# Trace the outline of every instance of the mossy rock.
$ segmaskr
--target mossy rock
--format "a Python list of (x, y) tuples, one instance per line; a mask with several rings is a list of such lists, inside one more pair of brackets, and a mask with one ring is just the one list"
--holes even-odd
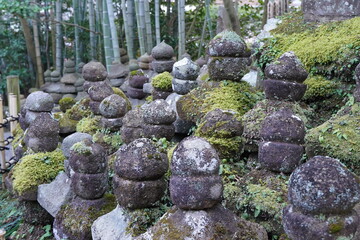
[(319, 100), (330, 97), (331, 96), (335, 93), (336, 89), (339, 85), (336, 82), (328, 80), (322, 76), (310, 76), (305, 80), (304, 84), (307, 85), (307, 89), (304, 96), (303, 95), (303, 100), (308, 102), (310, 101), (314, 101)]
[(312, 129), (307, 133), (305, 138), (307, 155), (310, 157), (317, 155), (329, 156), (338, 159), (359, 176), (360, 173), (360, 165), (359, 161), (360, 157), (360, 130), (359, 126), (360, 118), (360, 103), (353, 103), (353, 98), (351, 102), (350, 100), (337, 114), (321, 125)]
[(76, 131), (76, 127), (78, 122), (77, 120), (70, 119), (69, 113), (67, 112), (65, 113), (61, 112), (57, 112), (59, 113), (54, 113), (54, 118), (59, 121), (60, 133), (72, 133)]
[(168, 72), (164, 72), (160, 74), (159, 74), (152, 78), (152, 84), (154, 88), (165, 91), (170, 91), (172, 88), (172, 82), (173, 76)]
[(24, 137), (25, 137), (24, 132), (20, 125), (21, 124), (17, 124), (16, 128), (13, 130), (12, 134), (14, 138), (12, 142), (13, 149), (15, 149), (19, 146), (25, 146)]
[(282, 208), (287, 205), (287, 182), (289, 177), (264, 170), (253, 170), (244, 176), (236, 183), (229, 183), (224, 185), (224, 198), (223, 205), (227, 208), (233, 211), (238, 215), (248, 220), (258, 223), (264, 227), (270, 236), (278, 236), (284, 233), (281, 222), (282, 218)]
[(119, 148), (123, 143), (120, 132), (112, 132), (102, 129), (103, 130), (98, 130), (93, 136), (93, 141), (99, 144), (105, 148), (107, 152), (108, 155), (110, 155), (118, 150)]
[(80, 120), (76, 126), (76, 131), (78, 132), (87, 133), (91, 135), (93, 135), (100, 129), (99, 124), (99, 123), (101, 116), (95, 116), (93, 117), (87, 117)]
[(130, 111), (132, 108), (131, 102), (130, 101), (123, 91), (121, 89), (114, 87), (112, 87), (112, 88), (114, 92), (114, 94), (118, 95), (124, 99), (125, 99), (125, 100), (127, 104), (127, 111)]
[(59, 172), (64, 170), (64, 162), (65, 158), (60, 149), (56, 149), (55, 151), (51, 152), (41, 153), (37, 153), (24, 156), (20, 161), (14, 168), (12, 177), (13, 179), (13, 187), (15, 192), (21, 195), (27, 191), (37, 188), (41, 184), (48, 183), (55, 179), (55, 178)]
[(193, 90), (179, 99), (177, 103), (177, 110), (180, 117), (184, 120), (195, 122), (199, 121), (206, 113), (216, 109), (231, 110), (237, 112), (237, 117), (241, 116), (251, 109), (256, 103), (256, 102), (262, 98), (261, 94), (257, 92), (246, 82), (242, 82), (222, 81), (213, 88), (211, 84), (205, 84), (201, 87)]
[(65, 113), (66, 111), (66, 110), (70, 109), (74, 104), (75, 106), (76, 100), (73, 98), (69, 97), (65, 97), (65, 98), (60, 99), (59, 103), (60, 107), (60, 110)]
[(299, 103), (295, 102), (279, 101), (275, 100), (271, 100), (265, 99), (266, 100), (259, 101), (253, 109), (244, 114), (242, 118), (244, 127), (244, 131), (243, 135), (246, 139), (246, 143), (245, 150), (252, 152), (257, 152), (258, 148), (258, 142), (260, 139), (260, 130), (262, 126), (262, 123), (265, 117), (283, 108), (290, 108), (294, 113), (296, 115), (301, 118), (305, 125), (306, 126), (308, 122), (308, 116), (312, 115), (311, 109), (301, 107)]
[(325, 76), (330, 79), (337, 78), (345, 82), (353, 81), (353, 72), (360, 60), (359, 54), (360, 46), (360, 39), (356, 36), (360, 35), (360, 30), (358, 27), (360, 24), (360, 16), (343, 21), (326, 23), (317, 27), (308, 25), (299, 14), (295, 12), (298, 16), (285, 18), (283, 22), (279, 24), (273, 38), (268, 39), (264, 47), (261, 48), (262, 52), (259, 61), (260, 67), (264, 69), (267, 64), (273, 61), (286, 52), (293, 51), (303, 64), (308, 72), (312, 74), (319, 74)]
[(89, 116), (93, 113), (92, 112), (89, 107), (90, 99), (91, 98), (85, 98), (79, 101), (69, 109), (65, 112), (69, 119), (80, 121), (81, 119)]

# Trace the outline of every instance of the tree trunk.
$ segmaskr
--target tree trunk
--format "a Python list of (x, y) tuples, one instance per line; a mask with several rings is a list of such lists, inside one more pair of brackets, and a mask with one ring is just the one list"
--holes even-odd
[(240, 29), (240, 25), (238, 16), (235, 9), (234, 4), (232, 0), (224, 0), (224, 5), (230, 19), (230, 21), (232, 25), (232, 30), (236, 32), (239, 36), (241, 34)]
[(80, 35), (79, 28), (77, 27), (79, 24), (79, 15), (80, 11), (79, 6), (79, 0), (73, 0), (74, 19), (74, 24), (75, 44), (75, 58), (76, 68), (81, 61), (80, 50)]
[(185, 52), (185, 0), (178, 0), (178, 60)]
[(150, 9), (148, 0), (144, 0), (145, 19), (146, 28), (147, 52), (150, 54), (153, 47), (153, 40), (151, 22), (150, 13)]
[(210, 14), (210, 0), (205, 0), (205, 4), (206, 16), (205, 16), (207, 23), (209, 31), (210, 38), (212, 39), (214, 37), (213, 32), (212, 22)]
[(118, 39), (117, 30), (114, 19), (114, 13), (113, 4), (112, 0), (106, 0), (107, 4), (108, 15), (109, 19), (110, 29), (112, 44), (113, 58), (114, 56), (113, 61), (117, 63), (121, 63), (120, 58), (119, 42)]
[(104, 47), (105, 59), (107, 71), (110, 71), (110, 69), (113, 59), (112, 44), (110, 39), (111, 35), (110, 31), (108, 14), (106, 0), (103, 0), (103, 22), (102, 20), (103, 25), (103, 29)]
[(52, 65), (53, 67), (56, 63), (56, 31), (55, 16), (54, 12), (56, 11), (55, 8), (55, 3), (53, 3), (52, 2), (50, 11), (51, 27), (51, 37), (52, 61)]
[(18, 16), (19, 19), (22, 27), (23, 29), (24, 36), (27, 50), (27, 52), (30, 58), (33, 65), (36, 63), (36, 57), (34, 40), (31, 33), (31, 30), (26, 19), (20, 16)]
[(159, 15), (160, 16), (159, 12), (160, 8), (160, 4), (159, 1), (161, 0), (155, 0), (155, 28), (156, 38), (156, 42), (157, 46), (161, 41), (160, 28), (160, 19)]
[(139, 10), (139, 0), (135, 0), (135, 9), (137, 22), (138, 38), (139, 38), (140, 52), (141, 55), (145, 54), (145, 42), (141, 26), (141, 20)]
[(35, 44), (36, 63), (36, 68), (37, 76), (36, 87), (38, 88), (44, 84), (43, 69), (42, 65), (40, 48), (39, 35), (38, 29), (37, 20), (34, 19), (33, 22), (34, 44)]
[(268, 4), (269, 0), (264, 0), (263, 9), (264, 13), (263, 11), (262, 26), (263, 28), (264, 26), (267, 22), (268, 14)]
[(95, 30), (96, 32), (95, 23), (95, 16), (94, 5), (93, 0), (88, 0), (89, 12), (89, 27), (91, 31), (90, 32), (90, 54), (91, 60), (95, 60), (96, 58), (96, 39)]
[(56, 3), (56, 71), (57, 69), (60, 73), (61, 75), (62, 71), (62, 64), (63, 60), (62, 56), (63, 42), (62, 28), (61, 24), (62, 20), (62, 0), (57, 0)]

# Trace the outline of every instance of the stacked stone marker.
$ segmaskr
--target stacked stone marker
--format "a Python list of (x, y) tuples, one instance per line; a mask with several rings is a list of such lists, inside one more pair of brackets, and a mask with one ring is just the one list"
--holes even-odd
[(51, 82), (59, 82), (61, 78), (61, 76), (60, 71), (56, 70), (52, 71), (50, 75), (51, 77)]
[(62, 93), (72, 97), (74, 98), (76, 97), (75, 93), (77, 93), (76, 89), (74, 85), (78, 78), (80, 77), (78, 73), (76, 73), (75, 64), (75, 62), (71, 60), (69, 60), (64, 63), (64, 71), (63, 69), (64, 74), (60, 81), (60, 82), (65, 84), (65, 86), (63, 89)]
[(159, 152), (159, 151), (150, 139), (140, 138), (123, 147), (122, 146), (116, 154), (114, 182), (114, 192), (120, 206), (127, 208), (133, 209), (153, 207), (156, 206), (163, 196), (166, 189), (167, 183), (163, 177), (168, 168), (168, 162), (166, 154)]
[(143, 112), (144, 111), (140, 108), (136, 108), (132, 110), (131, 110), (124, 115), (123, 120), (123, 125), (121, 129), (121, 135), (123, 142), (127, 144), (139, 138), (145, 137), (144, 136), (144, 131), (142, 126), (144, 125)]
[(144, 137), (150, 138), (154, 137), (159, 138), (165, 137), (167, 140), (171, 140), (175, 133), (175, 128), (173, 123), (176, 119), (176, 114), (165, 100), (160, 99), (152, 102), (145, 107), (144, 106), (143, 115), (144, 123), (143, 127), (144, 131), (143, 130)]
[(305, 130), (303, 121), (290, 110), (292, 109), (284, 108), (276, 112), (265, 118), (260, 132), (260, 136), (263, 141), (259, 143), (259, 161), (262, 167), (272, 171), (278, 172), (291, 173), (295, 168), (299, 166), (304, 152), (304, 147), (300, 144), (304, 144)]
[(125, 81), (125, 77), (128, 75), (129, 71), (127, 67), (121, 63), (118, 63), (114, 62), (112, 66), (111, 64), (110, 70), (108, 74), (108, 78), (110, 79), (111, 86), (116, 87), (120, 87)]
[(307, 72), (300, 61), (293, 52), (286, 52), (274, 63), (268, 65), (265, 69), (265, 74), (266, 80), (262, 83), (264, 84), (265, 98), (273, 100), (279, 100), (298, 101), (302, 98), (305, 93), (307, 86), (304, 84), (302, 84), (308, 76)]
[(144, 54), (138, 58), (138, 64), (140, 68), (141, 69), (145, 71), (150, 69), (150, 64), (152, 60), (151, 56), (150, 56), (146, 53)]
[(83, 85), (85, 81), (83, 77), (82, 76), (82, 71), (85, 64), (86, 63), (80, 62), (77, 67), (78, 78), (74, 84), (75, 88), (76, 88), (76, 92), (83, 92), (84, 90)]
[(45, 82), (51, 82), (51, 70), (47, 69), (44, 73), (44, 78)]
[(240, 81), (246, 73), (251, 62), (249, 56), (250, 56), (250, 52), (247, 48), (246, 44), (242, 38), (234, 32), (232, 31), (225, 30), (213, 38), (210, 42), (207, 50), (210, 57), (208, 64), (208, 68), (210, 79), (214, 81), (229, 80), (236, 81)]
[(197, 64), (190, 59), (186, 57), (185, 57), (181, 60), (177, 62), (173, 65), (172, 75), (174, 76), (174, 77), (172, 81), (172, 87), (174, 91), (175, 92), (181, 95), (184, 95), (191, 91), (192, 89), (196, 88), (198, 84), (197, 85), (196, 79), (199, 73), (200, 68)]
[(163, 41), (159, 44), (153, 48), (151, 54), (154, 59), (151, 63), (152, 67), (155, 72), (160, 73), (167, 71), (167, 72), (171, 72), (175, 61), (172, 59), (174, 55), (174, 51), (172, 47)]
[(84, 86), (84, 90), (88, 93), (91, 100), (89, 104), (90, 108), (95, 115), (100, 115), (99, 107), (102, 100), (109, 96), (113, 94), (114, 92), (108, 81), (106, 81), (107, 76), (107, 72), (104, 66), (100, 62), (96, 62), (92, 61), (83, 66), (83, 78), (85, 79)]
[(129, 62), (129, 57), (126, 50), (124, 48), (120, 48), (120, 53), (121, 63), (123, 64), (127, 64), (125, 63)]
[(25, 123), (23, 126), (27, 128), (35, 118), (39, 116), (41, 112), (47, 112), (49, 115), (52, 110), (54, 106), (54, 101), (51, 95), (47, 93), (41, 91), (37, 91), (32, 93), (27, 97), (24, 108), (23, 107), (21, 113), (21, 117), (25, 117), (20, 121)]
[(100, 121), (100, 125), (104, 128), (114, 132), (120, 130), (120, 129), (122, 125), (122, 119), (126, 113), (128, 108), (128, 105), (125, 99), (116, 94), (113, 94), (108, 97), (107, 97), (100, 103), (99, 110), (102, 117)]
[(283, 224), (285, 232), (291, 239), (296, 240), (322, 239), (326, 240), (345, 239), (359, 239), (355, 236), (360, 222), (358, 213), (353, 208), (360, 200), (360, 188), (358, 178), (341, 164), (338, 160), (328, 157), (316, 156), (295, 170), (290, 177), (288, 197), (290, 204), (283, 209)]
[(135, 75), (134, 71), (130, 73), (129, 80), (129, 85), (127, 89), (127, 94), (130, 98), (137, 99), (143, 99), (146, 95), (147, 94), (143, 92), (143, 85), (149, 81), (149, 79), (144, 73), (142, 70), (137, 70)]

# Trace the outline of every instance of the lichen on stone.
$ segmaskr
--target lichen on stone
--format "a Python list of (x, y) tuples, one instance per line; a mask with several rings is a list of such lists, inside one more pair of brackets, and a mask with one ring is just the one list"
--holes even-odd
[(32, 189), (37, 188), (38, 185), (51, 182), (56, 177), (59, 172), (64, 170), (64, 162), (65, 158), (60, 149), (56, 149), (55, 151), (51, 152), (41, 153), (37, 153), (24, 156), (20, 161), (14, 168), (12, 177), (13, 179), (13, 186), (15, 191), (20, 194)]
[(66, 112), (66, 110), (71, 108), (76, 102), (74, 98), (70, 97), (67, 97), (60, 99), (59, 103), (60, 107), (60, 109), (62, 112)]
[(152, 78), (152, 83), (153, 87), (159, 89), (163, 90), (167, 90), (172, 88), (172, 82), (173, 76), (168, 72), (164, 72), (160, 74), (159, 74)]
[(132, 105), (130, 101), (123, 91), (119, 88), (113, 87), (112, 88), (114, 92), (114, 94), (115, 94), (123, 98), (123, 100), (124, 98), (127, 104), (127, 110), (129, 111), (133, 108), (131, 107)]

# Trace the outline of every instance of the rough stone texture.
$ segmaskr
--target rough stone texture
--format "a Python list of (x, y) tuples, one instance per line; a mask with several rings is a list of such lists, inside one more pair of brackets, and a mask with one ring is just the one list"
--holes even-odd
[(63, 95), (64, 94), (54, 93), (49, 93), (53, 99), (54, 103), (58, 104), (61, 99), (62, 99)]
[(172, 71), (173, 76), (176, 78), (184, 80), (196, 80), (197, 77), (199, 73), (200, 69), (198, 65), (190, 59), (185, 57), (181, 60), (177, 62), (174, 63)]
[(360, 102), (360, 84), (358, 84), (355, 89), (354, 93), (353, 94), (354, 97), (356, 102)]
[(117, 78), (115, 79), (110, 79), (111, 86), (114, 87), (119, 87), (125, 82), (125, 78)]
[(42, 207), (54, 217), (60, 209), (62, 205), (67, 203), (74, 197), (74, 193), (71, 190), (70, 184), (71, 184), (70, 180), (64, 172), (60, 172), (55, 180), (48, 184), (42, 184), (38, 186), (38, 191), (37, 200)]
[(222, 198), (223, 187), (221, 177), (214, 175), (215, 176), (185, 177), (172, 176), (170, 179), (170, 187), (171, 199), (173, 203), (181, 209), (198, 210), (210, 208), (221, 202)]
[(230, 211), (219, 204), (212, 208), (200, 211), (182, 210), (174, 207), (170, 210), (152, 227), (145, 233), (134, 239), (141, 240), (166, 239), (190, 239), (194, 240), (215, 239), (247, 239), (268, 240), (267, 234), (264, 228), (257, 224), (246, 221), (236, 216)]
[(218, 155), (216, 151), (207, 141), (202, 138), (193, 136), (183, 139), (185, 140), (181, 141), (175, 149), (173, 154), (171, 164), (171, 168), (172, 174), (180, 176), (188, 176), (217, 175), (219, 171), (220, 161)]
[(297, 209), (303, 213), (307, 213), (316, 214), (320, 213), (327, 214), (338, 214), (350, 212), (355, 205), (360, 201), (360, 188), (357, 177), (348, 170), (338, 160), (328, 157), (316, 156), (295, 170), (292, 174), (289, 181), (289, 189), (288, 198), (290, 203)]
[(23, 211), (22, 218), (23, 220), (22, 224), (26, 224), (42, 226), (49, 224), (51, 224), (53, 220), (53, 218), (45, 209), (41, 207), (37, 201), (36, 200), (34, 201), (20, 201), (19, 204), (21, 209), (22, 207), (22, 213)]
[(142, 126), (144, 122), (143, 117), (143, 109), (139, 108), (134, 108), (136, 109), (131, 110), (125, 114), (125, 115), (123, 119), (123, 125), (129, 127), (134, 127), (134, 128), (138, 127), (142, 127)]
[(162, 42), (153, 48), (151, 52), (152, 57), (157, 60), (166, 60), (171, 59), (174, 55), (174, 51), (172, 47), (164, 42), (163, 40)]
[(135, 88), (128, 86), (127, 91), (127, 95), (131, 98), (138, 99), (142, 99), (146, 97), (146, 93), (144, 93), (142, 89), (136, 88)]
[(161, 91), (154, 88), (152, 92), (153, 100), (161, 99), (165, 99), (173, 92), (169, 91)]
[(100, 102), (110, 95), (114, 94), (114, 92), (112, 88), (108, 83), (103, 81), (92, 85), (87, 91), (91, 99), (91, 100)]
[(100, 217), (93, 223), (91, 228), (92, 238), (94, 240), (131, 240), (134, 238), (129, 234), (127, 234), (127, 229), (129, 222), (129, 218), (123, 208), (118, 205), (114, 210)]
[(144, 132), (143, 128), (139, 127), (133, 127), (123, 126), (121, 129), (121, 137), (123, 142), (127, 144), (139, 138), (145, 137), (144, 136)]
[(115, 170), (116, 174), (123, 178), (140, 181), (143, 180), (152, 180), (161, 178), (166, 172), (168, 168), (168, 160), (166, 154), (159, 151), (153, 142), (150, 139), (142, 138), (138, 139), (119, 149), (116, 154), (115, 166)]
[(243, 127), (241, 121), (235, 117), (236, 112), (229, 110), (216, 109), (211, 111), (206, 114), (202, 120), (203, 125), (202, 123), (199, 127), (199, 131), (202, 136), (211, 136), (224, 138), (228, 138), (242, 135)]
[(143, 127), (144, 133), (144, 137), (149, 138), (165, 138), (169, 141), (174, 137), (175, 133), (175, 127), (173, 124), (169, 125), (160, 125), (144, 124)]
[(138, 58), (138, 62), (146, 63), (150, 63), (152, 59), (151, 58), (146, 52), (145, 54), (144, 54)]
[[(27, 110), (25, 114), (25, 119), (24, 117), (25, 123), (28, 127), (41, 113), (45, 113), (47, 112), (35, 112), (28, 110)], [(47, 113), (48, 114), (50, 115), (50, 113)]]
[(297, 116), (293, 113), (291, 109), (287, 108), (282, 108), (282, 109), (273, 113), (265, 118), (262, 124), (262, 128), (260, 131), (260, 137), (265, 141), (270, 141), (290, 143), (297, 144), (303, 144), (305, 135), (305, 127), (303, 121)]
[(307, 85), (299, 83), (294, 82), (290, 82), (277, 80), (272, 80), (268, 79), (263, 81), (264, 90), (265, 92), (265, 96), (267, 99), (276, 100), (280, 100), (299, 101), (303, 97), (306, 91), (307, 87)]
[(318, 21), (322, 22), (335, 21), (347, 19), (358, 16), (360, 16), (360, 2), (356, 0), (347, 0), (344, 4), (344, 1), (336, 0), (303, 0), (301, 8), (304, 13), (305, 20), (310, 21)]
[(151, 62), (151, 65), (154, 71), (158, 73), (162, 73), (166, 71), (169, 72), (171, 72), (174, 64), (175, 62), (175, 60), (155, 60)]
[(143, 86), (143, 92), (148, 94), (152, 94), (152, 93), (154, 89), (151, 83), (145, 83)]
[(248, 72), (248, 67), (250, 63), (250, 59), (249, 58), (245, 58), (223, 57), (211, 57), (208, 63), (208, 68), (210, 79), (216, 81), (227, 80), (240, 81), (244, 75)]
[(67, 73), (69, 74), (65, 74), (61, 79), (60, 82), (64, 83), (65, 84), (73, 84), (73, 86), (79, 77), (80, 76), (76, 73)]
[(61, 73), (60, 75), (60, 71), (56, 70), (55, 70), (51, 72), (51, 77), (56, 77), (54, 78), (59, 77), (60, 77)]
[(198, 84), (196, 81), (190, 80), (184, 80), (173, 78), (172, 83), (172, 85), (173, 91), (179, 94), (184, 95), (190, 92), (190, 91), (198, 86)]
[(123, 117), (126, 113), (128, 108), (127, 103), (125, 99), (116, 94), (112, 94), (104, 99), (100, 104), (99, 109), (101, 115), (107, 118), (118, 118)]
[(92, 136), (90, 134), (77, 132), (70, 135), (65, 138), (64, 139), (61, 146), (61, 149), (65, 157), (68, 158), (70, 157), (70, 149), (75, 143), (80, 142), (85, 139), (87, 139), (91, 140), (92, 138)]
[(113, 132), (119, 131), (123, 124), (123, 118), (115, 118), (109, 119), (102, 117), (99, 123), (100, 127), (107, 129), (108, 129)]
[(304, 82), (308, 75), (308, 74), (303, 65), (294, 53), (295, 52), (287, 52), (280, 56), (275, 63), (272, 63), (266, 66), (265, 70), (265, 74), (266, 78), (276, 80), (280, 80), (300, 83)]
[(158, 125), (163, 124), (172, 124), (176, 119), (176, 113), (165, 100), (161, 99), (158, 99), (145, 106), (143, 110), (143, 115), (144, 121), (145, 123)]
[(96, 81), (101, 81), (105, 80), (108, 74), (105, 67), (99, 62), (91, 61), (83, 66), (83, 70), (82, 74), (84, 79), (87, 81), (95, 82)]
[(206, 66), (207, 61), (203, 58), (205, 57), (201, 57), (199, 58), (194, 62), (198, 64), (201, 69), (205, 64)]
[(234, 32), (232, 31), (224, 30), (226, 31), (221, 32), (210, 41), (207, 50), (208, 54), (213, 57), (248, 57), (249, 55), (246, 45), (246, 44), (242, 38)]
[(75, 172), (71, 177), (71, 187), (75, 194), (83, 199), (92, 200), (101, 198), (106, 191), (107, 189), (108, 174), (107, 172), (95, 174), (89, 174), (79, 173)]
[(143, 181), (138, 181), (128, 180), (115, 175), (113, 179), (114, 193), (120, 206), (132, 209), (144, 208), (153, 207), (158, 205), (165, 192), (167, 186), (167, 182), (163, 179)]
[(83, 85), (85, 81), (85, 79), (81, 77), (79, 77), (74, 84), (75, 87), (78, 87), (83, 86)]
[(50, 112), (54, 106), (54, 101), (50, 94), (41, 91), (37, 91), (32, 93), (27, 97), (25, 104), (25, 108), (28, 110), (36, 112)]
[(283, 211), (283, 225), (286, 233), (291, 239), (298, 240), (323, 239), (326, 240), (353, 239), (355, 240), (354, 236), (360, 223), (358, 214), (355, 211), (339, 216), (334, 215), (329, 217), (323, 216), (325, 217), (307, 215), (297, 211), (292, 205), (286, 206)]
[(149, 80), (149, 78), (145, 76), (141, 75), (133, 75), (135, 76), (130, 76), (129, 81), (129, 85), (134, 88), (137, 88), (142, 89), (144, 84), (148, 82)]
[(355, 76), (356, 84), (359, 85), (360, 85), (360, 65), (359, 63), (355, 69)]
[(278, 172), (291, 173), (297, 167), (300, 165), (302, 157), (304, 153), (304, 147), (299, 145), (286, 143), (276, 142), (261, 142), (259, 145), (259, 152), (258, 156), (261, 167), (269, 170)]
[(56, 82), (58, 83), (54, 83), (46, 84), (40, 88), (45, 92), (50, 93), (57, 93), (61, 94), (72, 93), (76, 93), (76, 89), (75, 86), (71, 85), (65, 85), (64, 83)]
[(113, 65), (111, 65), (110, 70), (108, 74), (108, 78), (111, 79), (124, 78), (129, 72), (129, 70), (127, 66), (120, 63)]

